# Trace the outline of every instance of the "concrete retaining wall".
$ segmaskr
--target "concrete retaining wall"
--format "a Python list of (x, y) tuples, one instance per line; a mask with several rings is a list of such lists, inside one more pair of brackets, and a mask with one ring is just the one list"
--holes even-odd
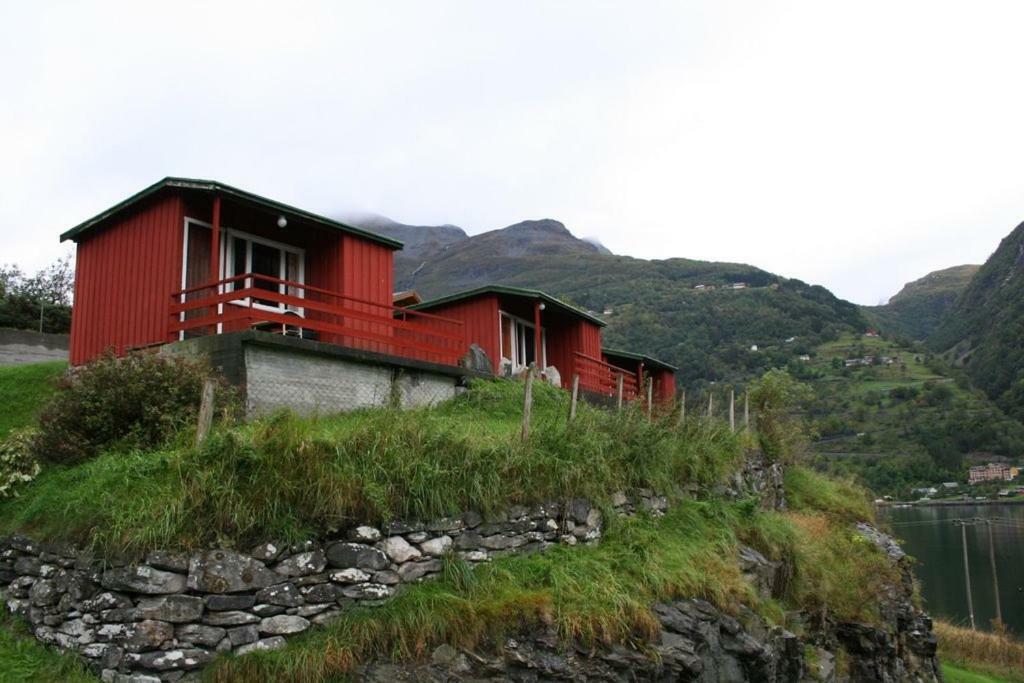
[(64, 360), (68, 360), (68, 335), (42, 333), (26, 330), (20, 330), (5, 328), (0, 328), (0, 366)]

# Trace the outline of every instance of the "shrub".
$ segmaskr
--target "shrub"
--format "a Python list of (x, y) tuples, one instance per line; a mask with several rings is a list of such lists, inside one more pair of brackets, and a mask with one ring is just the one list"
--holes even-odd
[(24, 429), (13, 432), (5, 438), (0, 441), (0, 498), (7, 498), (16, 496), (18, 486), (34, 479), (40, 473), (40, 467), (38, 461), (31, 452), (31, 445), (35, 435), (33, 430)]
[(809, 401), (813, 396), (813, 390), (794, 379), (784, 370), (774, 369), (767, 372), (753, 384), (750, 394), (751, 403), (754, 410), (758, 439), (764, 454), (775, 461), (790, 461), (805, 448), (810, 436), (795, 411), (800, 405)]
[[(105, 356), (61, 378), (57, 392), (40, 414), (38, 434), (32, 444), (32, 451), (40, 459), (54, 463), (70, 463), (93, 457), (103, 449), (118, 443), (126, 447), (147, 448), (162, 444), (177, 430), (195, 422), (204, 380), (215, 376), (206, 361), (182, 357), (143, 353), (121, 358)], [(234, 410), (234, 392), (219, 378), (218, 406), (229, 414)]]

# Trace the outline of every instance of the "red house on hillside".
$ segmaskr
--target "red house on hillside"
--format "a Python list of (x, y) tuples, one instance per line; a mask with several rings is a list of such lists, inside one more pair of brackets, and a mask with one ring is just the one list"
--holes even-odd
[(611, 359), (602, 348), (601, 330), (606, 324), (592, 315), (540, 291), (507, 286), (489, 285), (412, 306), (465, 324), (469, 338), (478, 343), (491, 359), (494, 373), (501, 376), (518, 373), (534, 362), (541, 368), (555, 367), (565, 387), (573, 374), (579, 374), (581, 389), (592, 394), (611, 396), (617, 394), (619, 377), (622, 377), (624, 399), (629, 400), (639, 397), (645, 371), (653, 378), (655, 401), (667, 401), (674, 397), (674, 367), (639, 354), (620, 354)]
[(62, 234), (61, 239), (77, 243), (74, 309), (70, 342), (70, 360), (73, 365), (84, 363), (111, 349), (115, 354), (205, 334), (261, 329), (377, 352), (420, 357), (454, 366), (468, 345), (462, 325), (392, 306), (393, 252), (403, 246), (399, 242), (214, 181), (168, 177)]
[(618, 350), (604, 349), (602, 355), (606, 363), (630, 372), (639, 382), (638, 386), (643, 386), (643, 377), (648, 376), (652, 382), (652, 399), (655, 404), (666, 404), (671, 402), (675, 397), (676, 388), (675, 383), (675, 375), (676, 367), (647, 355)]

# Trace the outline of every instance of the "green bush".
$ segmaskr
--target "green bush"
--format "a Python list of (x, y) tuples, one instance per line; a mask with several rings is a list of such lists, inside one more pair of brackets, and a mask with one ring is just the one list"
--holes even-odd
[(34, 431), (26, 429), (13, 432), (5, 438), (0, 441), (0, 498), (7, 498), (17, 496), (17, 486), (32, 481), (40, 473), (40, 467), (38, 461), (31, 452), (31, 446), (35, 435)]
[(807, 386), (792, 378), (785, 370), (774, 369), (767, 372), (752, 385), (750, 398), (755, 417), (758, 440), (762, 450), (772, 460), (789, 462), (806, 449), (810, 436), (803, 422), (796, 413), (797, 408), (813, 399), (813, 391)]
[(131, 448), (149, 448), (162, 444), (178, 430), (195, 422), (204, 382), (208, 378), (215, 378), (219, 386), (216, 392), (219, 408), (227, 413), (233, 412), (234, 394), (222, 379), (218, 379), (205, 361), (176, 356), (143, 353), (121, 358), (105, 356), (63, 377), (54, 396), (43, 409), (39, 419), (39, 431), (32, 444), (32, 451), (39, 459), (53, 463), (72, 463), (95, 456), (102, 450), (116, 444)]

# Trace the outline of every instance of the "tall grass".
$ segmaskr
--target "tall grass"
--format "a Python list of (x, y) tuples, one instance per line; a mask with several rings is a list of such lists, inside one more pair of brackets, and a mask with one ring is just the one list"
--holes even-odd
[(789, 466), (785, 474), (785, 486), (788, 504), (791, 508), (798, 511), (811, 510), (824, 513), (837, 519), (849, 522), (863, 521), (873, 523), (875, 519), (875, 513), (867, 490), (850, 480), (833, 478), (817, 472), (805, 466)]
[(70, 683), (97, 683), (99, 679), (90, 675), (82, 661), (72, 654), (58, 652), (37, 642), (23, 621), (0, 611), (0, 683), (26, 683), (40, 681)]
[(647, 487), (672, 495), (687, 483), (711, 488), (732, 471), (743, 454), (739, 438), (722, 425), (687, 424), (680, 429), (669, 421), (648, 421), (638, 409), (617, 413), (583, 407), (574, 423), (567, 424), (565, 393), (537, 384), (532, 438), (524, 444), (518, 438), (523, 388), (511, 382), (480, 382), (461, 398), (436, 408), (409, 411), (371, 410), (328, 418), (303, 419), (284, 412), (249, 425), (216, 431), (198, 451), (182, 436), (180, 443), (155, 452), (113, 451), (76, 466), (50, 468), (23, 490), (16, 504), (0, 504), (0, 530), (27, 531), (41, 538), (60, 538), (90, 543), (101, 550), (125, 552), (216, 544), (241, 545), (269, 538), (295, 539), (361, 521), (432, 518), (474, 509), (486, 514), (512, 504), (585, 496), (601, 504), (617, 490)]
[(937, 619), (934, 623), (934, 630), (938, 640), (940, 659), (964, 666), (972, 671), (1003, 677), (1015, 683), (1024, 682), (1024, 642), (1006, 633), (977, 631), (957, 626)]

